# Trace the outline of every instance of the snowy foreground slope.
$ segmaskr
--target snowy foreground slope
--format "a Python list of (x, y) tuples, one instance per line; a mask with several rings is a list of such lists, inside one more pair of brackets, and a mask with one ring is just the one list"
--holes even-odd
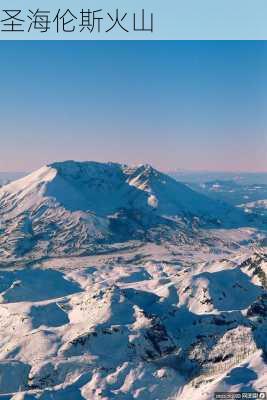
[(93, 399), (143, 400), (212, 399), (215, 391), (267, 391), (267, 276), (266, 232), (262, 221), (252, 214), (248, 216), (241, 210), (210, 200), (148, 166), (130, 167), (114, 164), (64, 162), (45, 167), (26, 177), (0, 189), (0, 206), (1, 220), (0, 245), (0, 398), (13, 400), (44, 399), (68, 400)]

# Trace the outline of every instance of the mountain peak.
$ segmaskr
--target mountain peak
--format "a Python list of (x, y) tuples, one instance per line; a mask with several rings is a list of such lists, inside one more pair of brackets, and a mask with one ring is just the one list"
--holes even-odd
[[(101, 163), (92, 161), (84, 162), (69, 161), (56, 162), (43, 167), (29, 175), (0, 189), (0, 212), (12, 243), (19, 238), (19, 247), (27, 250), (43, 239), (42, 246), (50, 238), (50, 252), (53, 247), (51, 243), (63, 243), (58, 239), (63, 236), (66, 240), (66, 249), (68, 253), (78, 249), (84, 248), (88, 249), (89, 243), (108, 243), (136, 239), (144, 240), (149, 236), (151, 240), (158, 235), (163, 241), (166, 234), (174, 238), (180, 235), (187, 225), (191, 232), (190, 226), (197, 219), (202, 226), (209, 225), (216, 226), (222, 221), (226, 224), (244, 224), (244, 213), (240, 210), (224, 206), (192, 190), (185, 185), (158, 171), (148, 164), (133, 166), (115, 163)], [(28, 244), (29, 235), (33, 237)]]
[[(93, 161), (78, 161), (69, 160), (61, 162), (55, 162), (43, 167), (27, 176), (0, 189), (0, 200), (3, 193), (9, 193), (11, 197), (25, 200), (31, 197), (31, 202), (25, 202), (25, 207), (33, 204), (37, 205), (43, 199), (49, 199), (71, 211), (90, 211), (102, 216), (109, 215), (122, 209), (135, 209), (144, 211), (157, 208), (159, 215), (171, 217), (180, 215), (202, 216), (213, 216), (218, 219), (225, 211), (218, 203), (198, 193), (167, 175), (158, 171), (148, 164), (142, 164), (135, 166), (109, 162), (105, 163)], [(23, 210), (20, 205), (19, 211)]]
[(158, 172), (149, 164), (127, 165), (127, 164), (112, 162), (85, 161), (65, 160), (67, 161), (59, 161), (46, 165), (49, 167), (55, 169), (59, 172), (62, 173), (62, 172), (71, 174), (75, 172), (82, 171), (90, 171), (92, 172), (96, 170), (99, 172), (108, 170), (121, 171), (127, 175), (135, 173), (142, 173), (147, 172), (145, 173)]

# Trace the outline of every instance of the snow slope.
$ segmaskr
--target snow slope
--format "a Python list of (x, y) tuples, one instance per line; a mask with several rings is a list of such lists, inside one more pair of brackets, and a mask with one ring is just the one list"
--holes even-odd
[[(187, 214), (198, 216), (214, 214), (218, 216), (226, 209), (220, 209), (217, 203), (212, 201), (206, 197), (195, 192), (186, 186), (159, 172), (148, 165), (143, 165), (135, 167), (129, 167), (125, 165), (110, 163), (104, 164), (93, 162), (81, 162), (67, 161), (46, 166), (31, 174), (2, 188), (1, 197), (5, 200), (4, 207), (10, 198), (14, 215), (31, 209), (45, 199), (58, 203), (70, 211), (89, 211), (102, 216), (108, 215), (125, 208), (143, 209), (156, 208), (160, 215), (173, 216)], [(8, 206), (4, 211), (11, 211)], [(154, 201), (150, 199), (153, 195)], [(229, 208), (228, 212), (234, 210)]]
[(216, 391), (267, 391), (267, 369), (266, 365), (267, 343), (267, 265), (266, 230), (249, 225), (252, 221), (242, 211), (208, 199), (147, 165), (132, 167), (118, 164), (82, 163), (68, 161), (47, 166), (0, 189), (0, 399), (11, 400), (134, 400), (212, 400)]
[(93, 162), (81, 162), (68, 161), (45, 166), (31, 174), (0, 189), (0, 216), (1, 220), (0, 257), (21, 257), (25, 255), (42, 257), (48, 255), (81, 254), (93, 254), (97, 251), (106, 251), (109, 245), (131, 240), (148, 241), (170, 241), (178, 243), (191, 240), (193, 234), (192, 231), (198, 227), (231, 226), (247, 226), (250, 222), (242, 210), (213, 201), (147, 165), (132, 167), (112, 163), (104, 164)]
[(152, 400), (195, 399), (212, 400), (214, 392), (224, 390), (267, 391), (267, 369), (266, 364), (267, 294), (266, 289), (267, 257), (262, 253), (237, 253), (231, 255), (232, 261), (218, 258), (205, 263), (196, 263), (188, 269), (183, 262), (177, 263), (170, 259), (166, 262), (158, 263), (151, 261), (141, 264), (127, 263), (126, 256), (115, 263), (110, 255), (105, 260), (99, 255), (98, 262), (89, 257), (73, 259), (69, 265), (66, 259), (55, 260), (57, 267), (51, 267), (51, 260), (24, 268), (1, 272), (0, 339), (0, 394), (6, 399), (49, 399), (80, 400), (87, 399)]

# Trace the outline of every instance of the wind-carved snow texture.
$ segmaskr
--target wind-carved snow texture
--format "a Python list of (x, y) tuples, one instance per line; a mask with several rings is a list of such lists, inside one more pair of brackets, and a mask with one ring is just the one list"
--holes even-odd
[(267, 391), (267, 279), (266, 228), (262, 214), (247, 213), (240, 209), (207, 198), (146, 165), (131, 167), (119, 164), (77, 163), (69, 161), (45, 167), (0, 189), (1, 234), (0, 243), (0, 398), (16, 400), (37, 399), (54, 400), (106, 399), (133, 400), (213, 399), (214, 391)]

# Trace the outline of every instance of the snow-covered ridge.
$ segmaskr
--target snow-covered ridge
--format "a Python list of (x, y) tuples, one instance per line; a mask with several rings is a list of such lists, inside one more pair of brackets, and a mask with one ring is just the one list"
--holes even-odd
[[(34, 195), (54, 199), (62, 205), (72, 211), (79, 210), (107, 214), (121, 208), (136, 208), (148, 206), (150, 196), (154, 196), (155, 202), (162, 213), (168, 215), (178, 215), (186, 212), (193, 215), (212, 214), (219, 214), (225, 211), (219, 204), (197, 193), (166, 175), (154, 169), (149, 165), (142, 165), (134, 167), (113, 163), (81, 162), (68, 161), (45, 166), (29, 175), (4, 187), (0, 191), (0, 197), (16, 197), (20, 200), (28, 195), (33, 198)], [(106, 195), (110, 196), (107, 201)]]
[(212, 400), (214, 391), (227, 391), (242, 390), (244, 383), (249, 383), (250, 390), (266, 391), (267, 368), (265, 364), (267, 313), (266, 276), (266, 254), (249, 252), (232, 254), (232, 260), (216, 259), (203, 263), (195, 263), (189, 268), (182, 264), (149, 261), (138, 265), (127, 261), (127, 253), (115, 262), (106, 257), (67, 260), (63, 259), (45, 262), (21, 269), (1, 270), (0, 327), (0, 397), (5, 394), (10, 400), (42, 399), (91, 400), (97, 398), (101, 400), (113, 399), (124, 400), (178, 400), (183, 399)]
[(247, 226), (251, 222), (244, 212), (209, 199), (147, 165), (131, 166), (109, 163), (67, 161), (62, 163), (54, 163), (0, 189), (0, 397), (16, 400), (36, 399), (53, 400), (133, 400), (212, 400), (214, 391), (266, 391), (267, 264), (266, 247), (266, 231)]
[(192, 235), (192, 229), (198, 226), (243, 226), (247, 223), (245, 213), (232, 207), (221, 204), (193, 191), (185, 185), (178, 182), (148, 165), (141, 165), (134, 167), (113, 163), (82, 162), (66, 161), (45, 166), (29, 175), (0, 189), (0, 213), (2, 234), (0, 238), (1, 249), (0, 256), (20, 256), (33, 253), (40, 256), (51, 254), (88, 254), (96, 251), (96, 246), (103, 249), (110, 244), (135, 240), (142, 241), (169, 240), (178, 242), (189, 240)]

